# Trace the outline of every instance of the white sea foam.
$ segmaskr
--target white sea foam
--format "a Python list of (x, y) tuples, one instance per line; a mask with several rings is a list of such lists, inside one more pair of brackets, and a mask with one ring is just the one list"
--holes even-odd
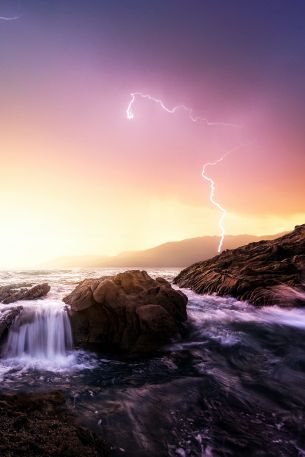
[[(47, 282), (51, 285), (51, 290), (46, 298), (33, 301), (23, 301), (17, 302), (12, 306), (23, 306), (23, 311), (15, 320), (9, 331), (8, 338), (2, 350), (0, 368), (0, 380), (9, 372), (13, 372), (17, 375), (32, 369), (57, 372), (81, 370), (95, 366), (95, 360), (93, 356), (85, 357), (83, 352), (73, 349), (72, 333), (68, 316), (62, 298), (73, 290), (78, 282), (86, 278), (97, 278), (102, 276), (113, 275), (126, 270), (126, 268), (115, 269), (110, 267), (101, 269), (82, 269), (48, 270), (0, 272), (0, 286), (17, 283), (32, 284)], [(153, 277), (162, 276), (170, 280), (178, 273), (178, 269), (167, 270), (163, 269), (156, 269), (148, 271)], [(6, 308), (7, 304), (0, 307)]]
[(256, 322), (285, 325), (305, 329), (305, 309), (295, 307), (291, 308), (275, 306), (267, 306), (259, 308), (230, 297), (222, 297), (196, 294), (188, 290), (183, 290), (189, 296), (189, 303), (188, 307), (189, 317), (194, 320), (197, 324), (203, 324), (206, 322), (220, 322), (224, 323), (243, 322)]
[[(22, 305), (24, 309), (22, 313), (15, 321), (10, 330), (7, 341), (2, 351), (2, 362), (0, 366), (0, 377), (10, 369), (28, 370), (34, 368), (52, 371), (71, 371), (88, 367), (91, 362), (79, 362), (78, 352), (73, 349), (71, 330), (69, 321), (62, 298), (72, 290), (78, 282), (88, 277), (99, 277), (118, 273), (126, 269), (75, 269), (62, 271), (50, 270), (10, 272), (0, 272), (0, 285), (18, 282), (48, 282), (51, 286), (51, 291), (45, 299), (27, 302), (23, 301), (14, 305)], [(300, 308), (285, 308), (274, 306), (270, 307), (258, 308), (232, 298), (204, 295), (199, 295), (189, 290), (183, 290), (189, 296), (188, 311), (189, 320), (193, 325), (191, 340), (180, 342), (184, 347), (200, 346), (204, 345), (207, 338), (217, 341), (224, 345), (235, 345), (240, 339), (239, 331), (230, 329), (230, 324), (237, 322), (250, 322), (276, 324), (305, 329), (305, 310)], [(170, 281), (177, 273), (178, 269), (156, 269), (148, 271), (153, 277), (162, 276)], [(296, 291), (284, 291), (290, 295)]]

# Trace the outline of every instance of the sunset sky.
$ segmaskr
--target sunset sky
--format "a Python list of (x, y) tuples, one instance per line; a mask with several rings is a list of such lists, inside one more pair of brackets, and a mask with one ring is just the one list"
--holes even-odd
[[(209, 186), (200, 175), (203, 163), (217, 160), (226, 150), (233, 150), (221, 163), (207, 170), (216, 182), (216, 198), (229, 212), (225, 223), (227, 234), (269, 234), (291, 229), (297, 224), (305, 223), (305, 127), (305, 1), (273, 0), (51, 0), (0, 0), (0, 16), (20, 18), (13, 21), (0, 20), (0, 210), (1, 214), (0, 268), (34, 267), (50, 259), (63, 255), (103, 254), (110, 255), (126, 250), (148, 248), (166, 241), (219, 233), (218, 224), (219, 212), (209, 203)], [(184, 111), (168, 114), (152, 101), (137, 99), (133, 107), (135, 118), (129, 121), (125, 116), (131, 92), (140, 91), (162, 99), (170, 108), (181, 103), (192, 107), (194, 115), (238, 126), (208, 126), (205, 122), (192, 123)]]

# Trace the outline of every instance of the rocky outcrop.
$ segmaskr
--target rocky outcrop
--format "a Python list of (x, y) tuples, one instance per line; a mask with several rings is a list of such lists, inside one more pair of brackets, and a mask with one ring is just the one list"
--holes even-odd
[[(45, 296), (50, 291), (50, 286), (46, 283), (34, 286), (32, 284), (23, 283), (17, 284), (4, 286), (0, 287), (0, 302), (7, 305), (18, 301), (25, 300), (33, 300), (41, 298)], [(13, 305), (12, 307), (6, 306), (0, 306), (0, 342), (2, 342), (8, 331), (15, 319), (20, 314), (24, 307), (20, 306)]]
[(16, 306), (11, 308), (9, 307), (2, 307), (0, 310), (0, 343), (6, 335), (8, 331), (15, 319), (20, 313), (23, 309), (23, 307), (21, 306)]
[(7, 304), (22, 300), (33, 300), (44, 297), (50, 290), (50, 286), (46, 283), (34, 286), (26, 284), (21, 284), (9, 285), (0, 287), (0, 302)]
[(164, 343), (179, 333), (182, 322), (187, 319), (186, 311), (187, 297), (181, 292), (175, 291), (167, 281), (161, 278), (153, 279), (144, 271), (134, 270), (112, 276), (98, 279), (88, 279), (81, 282), (71, 294), (64, 298), (64, 302), (70, 305), (69, 314), (75, 343), (96, 345), (105, 350), (118, 350), (140, 353), (153, 351), (158, 348)]
[(42, 393), (33, 393), (7, 394), (1, 393), (0, 398), (0, 453), (1, 457), (23, 456), (32, 457), (105, 457), (109, 455), (105, 443), (97, 437), (95, 433), (79, 424), (77, 418), (67, 407), (64, 393), (60, 391), (50, 391)]
[[(200, 294), (217, 294), (223, 296), (229, 295), (242, 300), (246, 300), (255, 305), (278, 304), (284, 305), (297, 304), (305, 306), (305, 225), (295, 227), (294, 231), (274, 240), (252, 243), (237, 249), (224, 251), (219, 255), (209, 260), (197, 263), (183, 270), (175, 279), (175, 283), (184, 288), (189, 288)], [(284, 290), (287, 292), (286, 297), (293, 296), (299, 301), (293, 303), (285, 298)]]

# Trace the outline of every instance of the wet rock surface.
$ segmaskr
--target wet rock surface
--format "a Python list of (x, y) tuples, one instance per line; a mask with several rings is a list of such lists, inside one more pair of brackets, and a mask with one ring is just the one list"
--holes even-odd
[(0, 342), (2, 341), (5, 336), (6, 336), (7, 332), (13, 323), (16, 317), (20, 314), (24, 307), (20, 306), (16, 306), (14, 307), (7, 307), (0, 309)]
[(46, 283), (33, 286), (30, 284), (17, 284), (5, 286), (0, 287), (0, 301), (4, 304), (9, 304), (17, 301), (24, 300), (33, 300), (41, 298), (47, 295), (50, 290), (50, 286)]
[(179, 334), (182, 324), (187, 319), (186, 310), (187, 298), (182, 292), (174, 290), (168, 281), (162, 278), (152, 279), (145, 271), (131, 270), (117, 275), (96, 279), (88, 279), (80, 283), (73, 292), (63, 299), (71, 307), (69, 311), (74, 340), (78, 345), (87, 343), (98, 345), (101, 349), (114, 350), (118, 349), (127, 352), (140, 353), (146, 353), (156, 350), (171, 338)]
[(232, 296), (240, 300), (245, 300), (255, 305), (273, 305), (273, 304), (294, 306), (298, 305), (305, 306), (305, 225), (295, 227), (294, 231), (277, 239), (257, 242), (232, 250), (226, 250), (219, 255), (209, 260), (197, 263), (181, 271), (174, 281), (179, 287), (188, 288), (200, 294), (216, 294), (222, 296)]
[[(183, 338), (167, 346), (153, 357), (125, 357), (93, 353), (86, 351), (76, 351), (69, 365), (69, 370), (46, 370), (44, 364), (38, 368), (36, 361), (26, 369), (23, 358), (14, 362), (2, 360), (0, 368), (2, 394), (16, 392), (22, 394), (59, 390), (64, 392), (67, 407), (77, 419), (76, 424), (67, 412), (72, 427), (80, 425), (106, 443), (111, 457), (213, 457), (301, 457), (305, 448), (305, 336), (305, 308), (292, 309), (275, 307), (261, 308), (237, 301), (233, 298), (203, 297), (187, 291), (189, 297), (187, 331)], [(62, 441), (74, 437), (74, 427), (70, 435), (65, 423), (57, 429)], [(46, 433), (46, 429), (37, 426), (37, 435)], [(58, 455), (70, 455), (68, 451), (57, 450)], [(19, 427), (26, 419), (22, 418), (16, 422)], [(58, 409), (60, 415), (61, 408), (65, 411), (65, 403)], [(36, 420), (43, 421), (42, 416), (38, 415)], [(92, 443), (90, 450), (95, 449)]]
[[(210, 379), (202, 377), (202, 379), (190, 378), (174, 380), (168, 383), (125, 389), (121, 392), (117, 392), (115, 400), (107, 398), (108, 392), (100, 393), (100, 399), (102, 403), (99, 433), (116, 445), (111, 451), (111, 456), (118, 457), (123, 453), (129, 457), (200, 457), (204, 456), (223, 457), (231, 456), (238, 457), (253, 456), (276, 457), (295, 457), (299, 455), (297, 447), (304, 449), (303, 426), (299, 426), (299, 431), (296, 444), (296, 435), (292, 432), (300, 418), (295, 414), (287, 416), (284, 411), (274, 412), (272, 401), (268, 406), (269, 411), (263, 410), (262, 412), (250, 397), (248, 404), (242, 404), (225, 386)], [(118, 422), (122, 427), (115, 427)]]
[(19, 315), (23, 308), (22, 306), (18, 306), (14, 307), (8, 307), (0, 310), (0, 335), (6, 329), (10, 327), (15, 318)]
[(106, 448), (104, 443), (91, 431), (77, 424), (75, 418), (66, 408), (64, 395), (59, 391), (35, 394), (24, 393), (0, 395), (0, 453), (1, 457), (24, 456), (32, 457), (36, 456), (43, 457), (80, 457), (107, 457)]

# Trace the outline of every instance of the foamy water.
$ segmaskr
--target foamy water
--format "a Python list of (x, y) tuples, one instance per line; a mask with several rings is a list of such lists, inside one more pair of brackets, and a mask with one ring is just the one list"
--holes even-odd
[(228, 323), (236, 321), (248, 322), (275, 323), (300, 328), (305, 328), (305, 308), (296, 308), (272, 306), (256, 307), (249, 304), (230, 297), (223, 297), (204, 295), (200, 295), (188, 290), (183, 291), (188, 295), (189, 301), (188, 312), (191, 319), (198, 323), (203, 324), (208, 321), (219, 321), (223, 323)]
[[(116, 274), (126, 269), (101, 269), (44, 270), (28, 271), (0, 272), (0, 285), (19, 283), (37, 283), (48, 282), (51, 286), (51, 291), (45, 299), (15, 302), (15, 306), (21, 305), (25, 308), (16, 319), (9, 332), (7, 340), (2, 349), (0, 371), (6, 373), (9, 366), (18, 367), (23, 370), (33, 368), (57, 371), (82, 369), (89, 366), (77, 363), (78, 351), (73, 350), (73, 343), (72, 334), (65, 304), (61, 299), (73, 290), (77, 283), (84, 279)], [(268, 307), (258, 308), (232, 298), (204, 295), (199, 295), (187, 289), (183, 290), (188, 296), (188, 317), (192, 328), (190, 338), (186, 341), (179, 341), (168, 347), (176, 348), (191, 347), (202, 344), (207, 337), (225, 344), (235, 344), (243, 337), (230, 326), (234, 323), (241, 323), (274, 324), (305, 329), (305, 310), (301, 308)], [(171, 282), (180, 269), (162, 269), (148, 269), (149, 274), (153, 277), (161, 276)], [(288, 300), (292, 297), (300, 296), (300, 291), (284, 288), (282, 294), (284, 300)], [(4, 310), (6, 305), (0, 305)]]
[(34, 302), (27, 303), (21, 313), (15, 320), (9, 331), (7, 340), (2, 350), (2, 355), (5, 364), (17, 366), (22, 365), (27, 367), (48, 368), (58, 369), (71, 367), (76, 362), (72, 352), (73, 346), (72, 333), (68, 315), (62, 304), (55, 300), (50, 299), (45, 301), (41, 300)]
[[(127, 457), (191, 455), (195, 457), (227, 455), (266, 455), (259, 452), (267, 448), (272, 456), (299, 456), (302, 449), (302, 433), (305, 414), (305, 310), (298, 308), (265, 307), (257, 308), (234, 299), (214, 296), (200, 296), (185, 289), (189, 298), (187, 322), (184, 335), (167, 346), (162, 353), (150, 359), (136, 361), (112, 358), (73, 349), (71, 342), (71, 331), (62, 299), (83, 279), (115, 274), (125, 269), (107, 269), (95, 270), (76, 270), (21, 272), (0, 272), (0, 284), (29, 283), (49, 282), (52, 291), (44, 299), (14, 304), (24, 306), (24, 310), (12, 327), (3, 350), (0, 366), (1, 390), (6, 391), (33, 391), (51, 389), (63, 389), (69, 403), (82, 422), (114, 444), (114, 457), (123, 453)], [(179, 269), (155, 269), (148, 272), (154, 277), (161, 276), (171, 281)], [(248, 450), (236, 451), (240, 435)], [(296, 295), (286, 290), (282, 300), (293, 300)]]
[[(4, 375), (11, 370), (15, 372), (23, 372), (30, 369), (43, 370), (58, 372), (71, 372), (94, 367), (94, 362), (83, 361), (82, 352), (73, 349), (73, 341), (71, 328), (66, 306), (61, 299), (73, 290), (77, 283), (84, 279), (116, 274), (125, 269), (103, 269), (99, 270), (81, 269), (74, 269), (70, 270), (47, 270), (0, 272), (0, 285), (19, 284), (33, 284), (47, 282), (51, 285), (51, 290), (45, 298), (37, 300), (16, 302), (13, 306), (23, 306), (23, 311), (15, 320), (9, 331), (7, 340), (3, 346), (1, 352), (0, 377)], [(171, 271), (155, 269), (149, 272), (154, 278), (161, 275), (170, 280), (176, 273), (175, 269)], [(5, 310), (6, 305), (0, 305), (1, 309)]]

